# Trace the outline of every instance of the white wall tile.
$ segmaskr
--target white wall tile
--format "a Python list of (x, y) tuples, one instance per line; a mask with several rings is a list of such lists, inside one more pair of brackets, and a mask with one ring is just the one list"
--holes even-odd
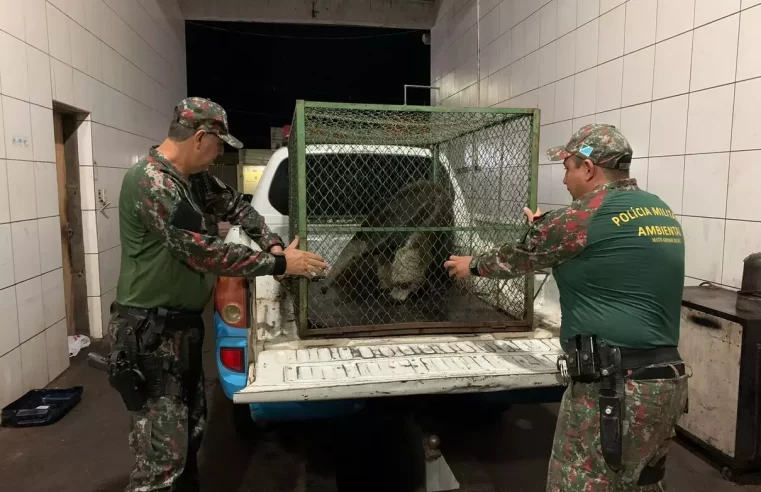
[(0, 224), (7, 223), (11, 220), (9, 201), (7, 165), (6, 160), (0, 158)]
[(88, 296), (100, 296), (101, 294), (100, 268), (99, 259), (99, 254), (85, 254), (85, 266), (86, 276), (87, 292)]
[(73, 69), (69, 66), (60, 62), (57, 59), (51, 58), (51, 69), (52, 91), (53, 99), (59, 102), (73, 106), (77, 103), (74, 98), (73, 73)]
[(98, 253), (98, 237), (96, 215), (96, 211), (82, 211), (84, 249), (86, 254), (91, 253)]
[(598, 46), (599, 28), (599, 21), (595, 20), (579, 28), (576, 32), (576, 60), (575, 69), (577, 73), (593, 67), (597, 65), (597, 51), (589, 48)]
[(26, 45), (26, 52), (28, 72), (28, 81), (29, 101), (34, 104), (46, 107), (52, 107), (52, 88), (50, 66), (50, 57), (45, 53), (29, 45)]
[[(9, 35), (4, 32), (0, 31), (0, 87), (2, 90), (2, 94), (26, 101), (29, 99), (29, 86), (27, 72), (26, 46), (24, 42)], [(4, 18), (1, 14), (0, 18)]]
[(36, 203), (37, 217), (46, 217), (57, 216), (59, 212), (56, 165), (51, 162), (35, 162), (34, 164)]
[(761, 0), (742, 0), (742, 9), (750, 8), (750, 7), (761, 4)]
[(96, 210), (95, 201), (95, 188), (93, 172), (93, 166), (80, 166), (80, 170), (81, 210)]
[(691, 31), (663, 42), (656, 45), (655, 60), (655, 69), (653, 85), (653, 99), (661, 99), (689, 92), (693, 35)]
[(558, 0), (558, 11), (557, 15), (558, 27), (558, 37), (561, 37), (576, 29), (577, 25), (576, 23), (577, 13), (577, 0)]
[(95, 338), (102, 338), (104, 334), (103, 318), (101, 310), (101, 297), (88, 297), (88, 319), (91, 336)]
[(29, 103), (4, 96), (2, 98), (6, 156), (8, 159), (25, 160), (31, 161), (33, 158), (32, 138)]
[(120, 264), (121, 247), (117, 247), (104, 251), (99, 254), (100, 281), (101, 292), (107, 292), (116, 288), (119, 274)]
[(25, 41), (36, 48), (46, 53), (48, 52), (48, 24), (46, 10), (47, 1), (43, 0), (23, 0), (23, 2), (17, 2), (23, 4), (24, 14), (24, 19)]
[(729, 188), (732, 192), (728, 195), (726, 215), (728, 219), (761, 221), (761, 195), (758, 191), (758, 183), (761, 183), (761, 167), (759, 163), (761, 159), (761, 151), (752, 151), (750, 152), (732, 152), (730, 159)]
[(539, 85), (539, 81), (540, 61), (539, 52), (535, 51), (524, 58), (524, 69), (523, 88), (524, 92), (535, 90)]
[(97, 15), (98, 5), (103, 0), (84, 0), (84, 10), (85, 22), (84, 27), (90, 32), (96, 36), (99, 36), (99, 27), (98, 19)]
[(684, 154), (685, 150), (687, 122), (688, 95), (684, 95), (652, 102), (652, 121), (650, 137), (650, 156), (666, 156)]
[(561, 79), (567, 77), (575, 73), (576, 39), (576, 31), (574, 31), (569, 34), (559, 39), (556, 45), (556, 78)]
[(553, 41), (539, 50), (539, 85), (543, 86), (556, 81), (556, 70), (557, 66), (556, 57), (556, 42)]
[(734, 100), (734, 85), (729, 85), (690, 94), (689, 99), (688, 127), (686, 152), (687, 154), (729, 151), (732, 127), (732, 112)]
[[(651, 103), (647, 103), (641, 105), (624, 108), (621, 111), (621, 130), (631, 145), (634, 157), (647, 157), (650, 153), (650, 139)], [(685, 126), (686, 124), (686, 113), (685, 115)]]
[(572, 202), (572, 198), (565, 185), (563, 182), (565, 171), (563, 164), (553, 164), (550, 166), (552, 169), (552, 180), (551, 191), (552, 203), (555, 205), (568, 205)]
[(619, 58), (598, 67), (596, 111), (603, 112), (620, 108), (621, 104), (623, 77), (623, 68), (624, 58)]
[(67, 325), (66, 320), (62, 320), (46, 330), (47, 360), (49, 380), (52, 382), (68, 368), (70, 364), (68, 353)]
[(600, 14), (600, 0), (578, 0), (577, 21), (577, 26), (581, 26), (597, 18)]
[(739, 11), (741, 6), (741, 0), (696, 0), (695, 9), (695, 17), (694, 26), (699, 27), (711, 22)]
[(513, 28), (511, 32), (512, 38), (512, 61), (518, 60), (527, 55), (526, 44), (525, 22), (521, 22)]
[(573, 133), (575, 133), (579, 130), (585, 126), (595, 123), (596, 115), (593, 114), (573, 119)]
[(17, 301), (20, 341), (23, 343), (43, 331), (45, 327), (44, 324), (41, 277), (35, 277), (31, 279), (15, 285)]
[(625, 3), (627, 0), (600, 0), (600, 13), (603, 14)]
[(540, 42), (541, 46), (544, 46), (558, 38), (558, 0), (552, 0), (543, 7), (540, 12)]
[(648, 191), (660, 197), (672, 210), (677, 215), (682, 214), (683, 191), (684, 179), (684, 156), (676, 156), (674, 157), (650, 158), (649, 163), (649, 171)]
[(0, 288), (5, 288), (11, 286), (15, 283), (12, 235), (12, 229), (10, 224), (0, 225)]
[(758, 124), (758, 115), (761, 114), (761, 78), (736, 83), (733, 124), (732, 141), (731, 150), (752, 150), (761, 149), (761, 125)]
[(638, 186), (643, 190), (647, 191), (649, 183), (649, 159), (645, 158), (638, 159), (633, 159), (632, 162), (630, 172), (630, 177), (636, 179)]
[(500, 22), (499, 9), (494, 9), (480, 20), (480, 33), (482, 46), (485, 46), (493, 42), (501, 34), (499, 20)]
[(729, 169), (729, 153), (714, 154), (688, 155), (685, 159), (684, 189), (688, 191), (684, 195), (682, 211), (684, 215), (707, 217), (724, 218), (726, 214), (727, 188)]
[(525, 47), (527, 53), (531, 53), (539, 49), (541, 45), (541, 18), (540, 13), (538, 11), (526, 19), (525, 28), (526, 38)]
[(658, 3), (657, 0), (630, 0), (626, 5), (625, 49), (627, 54), (651, 45), (655, 43), (656, 34), (657, 12)]
[(735, 80), (738, 45), (739, 21), (739, 14), (705, 26), (694, 31), (694, 39), (690, 89), (694, 91), (728, 83)]
[(61, 268), (42, 275), (41, 277), (43, 304), (43, 316), (45, 328), (49, 327), (66, 318), (66, 312), (64, 296), (63, 270)]
[[(0, 123), (0, 158), (6, 158), (6, 141), (5, 137), (4, 126)], [(4, 122), (4, 112), (2, 104), (2, 98), (0, 98), (0, 122)]]
[(67, 16), (71, 18), (75, 22), (83, 26), (85, 22), (84, 7), (84, 2), (81, 0), (47, 0)]
[(596, 114), (595, 116), (595, 123), (600, 123), (609, 124), (621, 129), (621, 109)]
[(38, 335), (21, 345), (22, 372), (22, 376), (24, 391), (39, 389), (43, 389), (49, 382), (48, 377), (46, 335), (43, 333)]
[(721, 282), (722, 272), (722, 262), (725, 228), (725, 220), (685, 216), (682, 220), (682, 225), (685, 241), (685, 271), (687, 276), (717, 283)]
[(41, 269), (39, 250), (39, 233), (36, 219), (30, 221), (16, 222), (11, 224), (12, 239), (13, 245), (14, 275), (16, 282), (22, 282), (36, 276), (40, 275)]
[(545, 124), (554, 122), (555, 96), (555, 84), (553, 83), (540, 88), (537, 95), (537, 105), (541, 112), (541, 122)]
[(657, 30), (656, 41), (659, 42), (685, 32), (692, 30), (693, 24), (695, 4), (695, 0), (669, 0), (658, 2), (657, 25)]
[(49, 42), (50, 55), (60, 61), (70, 66), (72, 61), (71, 50), (70, 21), (62, 12), (48, 2), (47, 7), (47, 22)]
[(118, 209), (109, 209), (104, 213), (96, 213), (97, 234), (98, 242), (98, 251), (101, 252), (119, 245), (119, 230)]
[(653, 80), (654, 75), (655, 53), (655, 47), (652, 46), (630, 54), (624, 57), (624, 68), (622, 102), (622, 106), (629, 106), (643, 103), (652, 100)]
[(36, 161), (51, 162), (55, 162), (55, 143), (53, 117), (53, 113), (51, 109), (34, 105), (30, 105), (30, 112), (32, 133), (33, 145), (33, 156)]
[(103, 294), (100, 298), (101, 308), (100, 312), (101, 316), (101, 326), (104, 331), (107, 331), (109, 323), (110, 313), (110, 308), (111, 304), (115, 301), (116, 297), (116, 288), (110, 291)]
[(23, 380), (21, 358), (21, 350), (18, 348), (0, 357), (0, 404), (4, 407), (23, 395)]
[(38, 219), (39, 240), (40, 242), (40, 268), (42, 273), (46, 273), (62, 267), (62, 243), (60, 218), (56, 216)]
[(0, 354), (5, 354), (17, 347), (20, 343), (16, 295), (14, 287), (9, 287), (4, 289), (0, 290), (0, 314), (2, 321), (0, 324)]
[(22, 40), (25, 38), (23, 4), (17, 0), (0, 0), (0, 12), (3, 12), (0, 16), (0, 30), (4, 31)]
[(33, 162), (25, 161), (16, 161), (10, 160), (6, 162), (8, 177), (8, 194), (12, 221), (18, 221), (36, 219), (37, 215), (35, 184), (35, 170)]
[(737, 288), (741, 288), (744, 263), (744, 259), (750, 254), (758, 252), (761, 248), (761, 223), (757, 222), (748, 222), (729, 220), (726, 223), (725, 243), (723, 257), (723, 267), (722, 284)]
[[(549, 165), (543, 165), (538, 167), (538, 179), (537, 198), (539, 203), (551, 203), (552, 175), (552, 167)], [(0, 296), (2, 293), (0, 290)]]
[(522, 58), (511, 65), (510, 70), (510, 88), (511, 97), (515, 97), (525, 92), (526, 88), (525, 79), (526, 81), (525, 70), (525, 58)]
[(595, 114), (596, 110), (597, 78), (597, 67), (577, 74), (576, 73), (574, 83), (574, 109), (573, 113), (575, 118), (591, 115)]
[[(500, 68), (507, 66), (512, 62), (512, 36), (511, 32), (507, 32), (495, 41), (499, 46), (500, 56)], [(105, 64), (104, 66), (104, 79), (105, 77)]]
[[(505, 101), (511, 97), (511, 88), (512, 82), (511, 78), (512, 72), (511, 67), (504, 67), (501, 71), (494, 75), (494, 82), (496, 85), (496, 89), (492, 88), (495, 94), (489, 96), (494, 98), (496, 102)], [(123, 166), (119, 163), (127, 162), (125, 159), (120, 157), (120, 162), (116, 165)]]
[(743, 80), (761, 76), (761, 40), (761, 7), (757, 7), (742, 12), (741, 15), (736, 79)]
[(603, 63), (622, 56), (624, 53), (626, 6), (623, 5), (601, 16), (599, 23), (599, 35), (598, 62)]
[(575, 77), (568, 77), (568, 78), (561, 80), (556, 83), (555, 112), (555, 121), (562, 121), (572, 119), (574, 114), (574, 100), (575, 96), (574, 81)]

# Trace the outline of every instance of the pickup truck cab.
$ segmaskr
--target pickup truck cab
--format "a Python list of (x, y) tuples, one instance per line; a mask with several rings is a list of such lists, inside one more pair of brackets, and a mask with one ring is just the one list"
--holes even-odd
[[(460, 394), (501, 401), (506, 405), (516, 401), (559, 401), (563, 389), (555, 362), (560, 351), (557, 325), (543, 322), (535, 313), (535, 325), (532, 331), (461, 334), (448, 334), (439, 330), (429, 335), (400, 336), (396, 335), (366, 336), (299, 337), (291, 295), (282, 283), (269, 276), (252, 278), (219, 278), (216, 284), (214, 318), (216, 333), (216, 355), (221, 384), (225, 394), (235, 405), (236, 423), (241, 430), (254, 421), (310, 419), (336, 416), (361, 410), (369, 399), (394, 396)], [(290, 239), (288, 210), (290, 198), (288, 148), (280, 148), (270, 158), (251, 203), (265, 219), (268, 226), (288, 243)], [(307, 144), (305, 154), (340, 157), (345, 153), (364, 153), (381, 159), (410, 151), (406, 148), (390, 146), (343, 146), (339, 148)], [(237, 227), (232, 227), (224, 240), (258, 248), (257, 244)], [(462, 193), (452, 172), (442, 159), (456, 195)], [(421, 155), (430, 159), (430, 150), (418, 149)], [(458, 215), (455, 221), (470, 220)]]

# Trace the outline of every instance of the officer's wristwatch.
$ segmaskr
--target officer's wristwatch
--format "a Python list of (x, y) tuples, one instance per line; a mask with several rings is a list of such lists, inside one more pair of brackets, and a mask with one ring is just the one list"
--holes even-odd
[(471, 274), (475, 276), (481, 276), (477, 267), (478, 259), (475, 257), (473, 257), (470, 262), (469, 266)]

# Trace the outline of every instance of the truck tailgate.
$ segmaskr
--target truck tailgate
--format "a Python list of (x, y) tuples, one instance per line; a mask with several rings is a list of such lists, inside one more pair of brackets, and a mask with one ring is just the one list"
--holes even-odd
[(257, 360), (255, 381), (234, 395), (235, 403), (253, 403), (335, 399), (487, 391), (556, 386), (559, 384), (556, 360), (561, 351), (558, 338), (536, 339), (485, 340), (438, 343), (387, 344), (300, 349), (272, 349), (259, 352)]

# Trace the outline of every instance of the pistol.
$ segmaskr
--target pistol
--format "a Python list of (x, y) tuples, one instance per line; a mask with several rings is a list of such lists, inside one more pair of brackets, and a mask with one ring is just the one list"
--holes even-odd
[(96, 369), (109, 373), (110, 371), (110, 365), (107, 359), (103, 356), (94, 352), (89, 352), (87, 357), (88, 359), (88, 365)]

